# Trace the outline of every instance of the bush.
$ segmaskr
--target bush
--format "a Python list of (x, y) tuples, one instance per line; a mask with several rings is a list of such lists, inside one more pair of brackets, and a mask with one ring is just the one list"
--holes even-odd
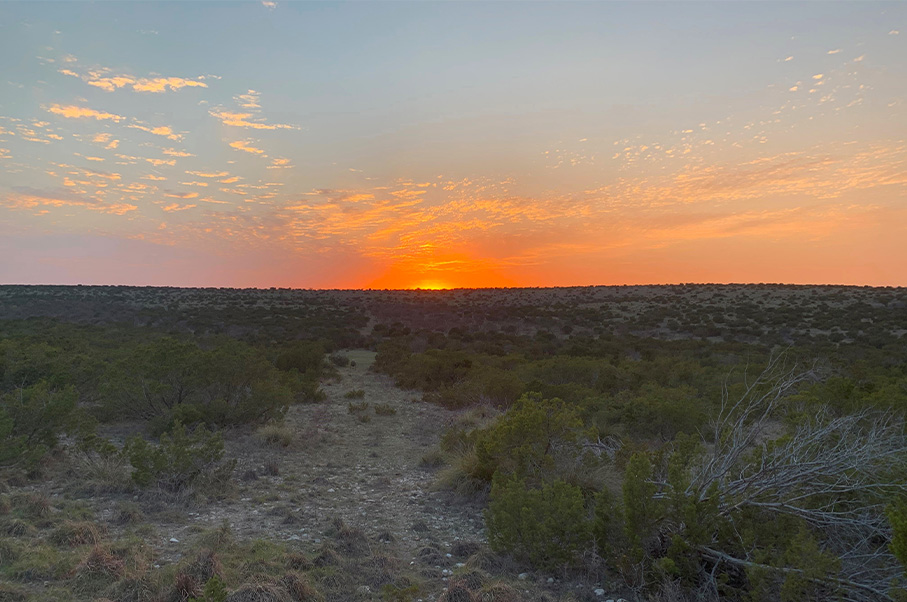
[(71, 386), (60, 389), (51, 388), (47, 383), (42, 382), (31, 386), (14, 391), (0, 397), (0, 466), (22, 465), (26, 467), (32, 467), (43, 458), (46, 453), (57, 445), (58, 438), (62, 433), (75, 425), (77, 395), (75, 389)]
[[(152, 343), (136, 347), (122, 359), (111, 366), (106, 376), (106, 413), (110, 416), (126, 415), (151, 420), (154, 433), (169, 430), (177, 422), (190, 426), (201, 423), (211, 426), (224, 426), (264, 422), (282, 417), (293, 398), (292, 385), (267, 359), (260, 350), (239, 341), (230, 340), (220, 343), (210, 350), (204, 350), (194, 343), (187, 343), (169, 338), (162, 338)], [(310, 385), (309, 380), (303, 379), (299, 388)]]
[(507, 552), (542, 569), (552, 570), (574, 564), (580, 554), (591, 545), (591, 523), (584, 505), (583, 495), (579, 488), (560, 481), (555, 481), (538, 489), (527, 488), (524, 480), (514, 477), (505, 477), (497, 475), (492, 485), (490, 504), (486, 512), (486, 520), (491, 548), (499, 552)]
[(557, 468), (575, 469), (581, 461), (581, 449), (579, 445), (583, 425), (576, 407), (557, 399), (541, 399), (539, 395), (526, 394), (491, 426), (478, 432), (475, 449), (479, 462), (479, 473), (473, 476), (489, 481), (497, 470), (523, 478), (543, 479)]
[(306, 341), (297, 343), (279, 355), (274, 363), (279, 370), (288, 371), (295, 370), (302, 374), (313, 375), (317, 380), (321, 375), (326, 366), (324, 345), (319, 342)]
[(178, 493), (200, 485), (219, 481), (228, 478), (236, 462), (223, 462), (224, 444), (222, 436), (218, 433), (212, 433), (200, 426), (190, 433), (181, 423), (176, 423), (170, 432), (162, 435), (158, 445), (152, 444), (137, 436), (128, 440), (124, 450), (134, 469), (132, 476), (133, 481), (141, 487), (156, 485), (166, 492)]
[(188, 602), (224, 602), (227, 598), (228, 593), (224, 583), (220, 578), (214, 575), (206, 583), (201, 598), (190, 598)]

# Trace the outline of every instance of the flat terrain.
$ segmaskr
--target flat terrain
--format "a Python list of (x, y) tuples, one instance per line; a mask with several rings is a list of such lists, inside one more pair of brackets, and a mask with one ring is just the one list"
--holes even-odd
[[(258, 479), (244, 482), (241, 499), (208, 507), (193, 515), (193, 522), (216, 526), (226, 519), (237, 533), (247, 537), (267, 536), (308, 543), (313, 550), (336, 518), (363, 529), (368, 536), (395, 540), (402, 550), (413, 555), (429, 541), (448, 547), (456, 540), (484, 540), (481, 506), (454, 497), (448, 493), (433, 491), (434, 471), (419, 465), (423, 456), (433, 449), (454, 412), (417, 401), (417, 395), (395, 387), (389, 377), (368, 371), (375, 354), (364, 349), (346, 353), (357, 365), (340, 369), (341, 381), (326, 383), (327, 402), (292, 406), (285, 423), (295, 439), (286, 449), (264, 445), (254, 433), (229, 438), (227, 454), (240, 459), (237, 475), (255, 471)], [(351, 403), (369, 403), (369, 410), (350, 414), (345, 392), (362, 389), (364, 397)], [(373, 409), (375, 404), (383, 404), (397, 412), (391, 415), (377, 415)], [(277, 466), (278, 475), (264, 476), (268, 464)]]

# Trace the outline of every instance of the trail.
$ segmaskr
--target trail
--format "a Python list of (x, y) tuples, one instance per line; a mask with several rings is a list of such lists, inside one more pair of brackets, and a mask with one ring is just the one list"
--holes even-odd
[[(401, 556), (412, 555), (430, 542), (444, 548), (459, 540), (485, 541), (481, 507), (444, 492), (433, 491), (434, 472), (419, 465), (423, 455), (436, 446), (442, 430), (455, 413), (417, 400), (416, 394), (396, 388), (389, 377), (369, 371), (376, 354), (360, 349), (347, 354), (356, 365), (339, 369), (342, 380), (323, 385), (328, 398), (324, 403), (296, 405), (289, 410), (285, 423), (294, 432), (294, 442), (286, 449), (265, 445), (254, 433), (228, 438), (228, 454), (239, 459), (236, 474), (241, 478), (255, 470), (256, 479), (244, 481), (240, 499), (212, 504), (189, 516), (193, 523), (214, 526), (226, 520), (237, 535), (297, 541), (315, 550), (336, 516), (351, 526), (363, 529), (370, 538), (394, 541)], [(391, 415), (376, 415), (374, 405), (383, 404), (396, 411)], [(350, 413), (349, 403), (369, 403), (368, 411)], [(355, 390), (364, 390), (363, 399), (346, 399), (343, 394)], [(276, 465), (277, 475), (262, 476), (266, 464)]]

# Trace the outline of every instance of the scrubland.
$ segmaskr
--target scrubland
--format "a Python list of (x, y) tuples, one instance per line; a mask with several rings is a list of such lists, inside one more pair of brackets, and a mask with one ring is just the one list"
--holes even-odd
[(907, 549), (907, 290), (895, 288), (761, 285), (683, 285), (675, 286), (427, 291), (337, 291), (21, 286), (0, 286), (0, 600), (224, 601), (388, 600), (517, 601), (905, 600)]

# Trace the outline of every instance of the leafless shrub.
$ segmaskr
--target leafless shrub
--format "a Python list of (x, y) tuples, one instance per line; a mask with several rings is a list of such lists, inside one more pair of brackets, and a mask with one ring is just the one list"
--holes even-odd
[[(708, 450), (693, 467), (683, 498), (714, 504), (719, 516), (733, 524), (740, 511), (749, 508), (775, 514), (797, 517), (815, 528), (823, 538), (823, 547), (841, 560), (839, 573), (818, 578), (798, 568), (763, 565), (748, 554), (734, 556), (715, 546), (701, 546), (699, 552), (714, 563), (768, 571), (783, 576), (794, 574), (839, 593), (840, 599), (851, 602), (889, 601), (888, 588), (903, 577), (903, 570), (888, 548), (891, 532), (883, 510), (894, 494), (907, 494), (907, 484), (900, 478), (907, 463), (907, 438), (903, 416), (866, 409), (851, 415), (837, 416), (825, 409), (819, 410), (786, 437), (770, 439), (782, 401), (800, 384), (815, 379), (815, 371), (783, 366), (783, 356), (776, 357), (753, 382), (749, 382), (739, 400), (731, 402), (725, 389), (721, 411), (712, 426), (711, 441), (703, 436), (703, 446)], [(666, 478), (659, 480), (657, 498), (678, 495)]]

